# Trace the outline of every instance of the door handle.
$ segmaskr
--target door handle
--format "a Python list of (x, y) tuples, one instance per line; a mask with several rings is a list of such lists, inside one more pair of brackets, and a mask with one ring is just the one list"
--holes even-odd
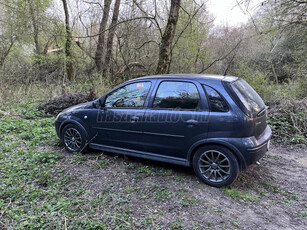
[(133, 123), (134, 123), (139, 121), (139, 117), (137, 116), (132, 116), (130, 120), (132, 124)]
[(193, 127), (197, 125), (198, 123), (198, 121), (196, 120), (189, 120), (187, 121), (186, 122), (187, 126), (189, 127)]

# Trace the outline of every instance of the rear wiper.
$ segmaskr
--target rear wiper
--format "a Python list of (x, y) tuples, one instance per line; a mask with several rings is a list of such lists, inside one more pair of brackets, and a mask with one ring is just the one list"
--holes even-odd
[(269, 106), (265, 106), (263, 109), (258, 112), (257, 117), (261, 115), (263, 113), (268, 109), (269, 109)]

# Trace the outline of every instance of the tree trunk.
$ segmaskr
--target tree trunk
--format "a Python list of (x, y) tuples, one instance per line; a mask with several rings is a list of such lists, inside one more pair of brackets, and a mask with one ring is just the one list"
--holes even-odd
[(112, 20), (110, 27), (113, 29), (109, 30), (108, 38), (107, 43), (107, 47), (105, 59), (104, 64), (103, 73), (104, 77), (106, 75), (112, 58), (113, 42), (114, 37), (116, 28), (112, 26), (117, 25), (119, 12), (120, 4), (121, 0), (116, 0), (115, 3)]
[(171, 0), (171, 5), (170, 12), (166, 28), (162, 37), (161, 41), (159, 57), (158, 65), (156, 70), (156, 74), (163, 74), (167, 73), (168, 65), (169, 65), (170, 53), (171, 45), (175, 34), (177, 22), (178, 21), (180, 5), (181, 0)]
[(99, 71), (101, 71), (103, 66), (102, 60), (103, 60), (104, 43), (105, 39), (105, 31), (109, 15), (110, 7), (112, 0), (105, 0), (104, 2), (104, 6), (103, 15), (102, 19), (100, 23), (99, 34), (97, 47), (95, 57), (95, 63), (98, 70)]
[(34, 4), (33, 0), (30, 0), (29, 2), (29, 6), (30, 14), (32, 22), (33, 30), (33, 35), (35, 46), (35, 52), (36, 54), (40, 54), (41, 52), (39, 42), (39, 30), (38, 28), (36, 14), (35, 16)]
[(0, 70), (4, 64), (5, 60), (9, 54), (14, 44), (14, 40), (12, 39), (9, 46), (5, 51), (4, 49), (2, 53), (1, 51), (2, 54), (0, 58)]
[(72, 36), (70, 27), (69, 22), (69, 14), (68, 10), (67, 1), (66, 0), (62, 0), (64, 9), (65, 16), (66, 34), (65, 55), (66, 53), (66, 65), (67, 77), (70, 82), (74, 77), (74, 72), (72, 60), (71, 49)]

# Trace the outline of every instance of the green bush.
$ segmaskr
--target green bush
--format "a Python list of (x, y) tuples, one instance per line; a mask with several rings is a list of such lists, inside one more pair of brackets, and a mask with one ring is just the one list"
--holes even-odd
[(271, 128), (273, 132), (273, 136), (276, 140), (288, 143), (297, 144), (301, 144), (306, 143), (307, 139), (307, 100), (300, 100), (290, 99), (287, 97), (277, 97), (271, 107), (269, 111), (269, 117), (268, 121)]
[(300, 98), (306, 98), (307, 96), (307, 74), (306, 76), (300, 77), (297, 82), (297, 96)]

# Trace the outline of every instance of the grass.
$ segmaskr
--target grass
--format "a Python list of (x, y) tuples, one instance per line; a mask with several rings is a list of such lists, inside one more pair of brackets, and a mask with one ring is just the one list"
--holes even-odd
[(262, 184), (264, 187), (266, 189), (273, 192), (274, 193), (281, 194), (283, 193), (280, 187), (271, 183), (267, 181), (263, 181), (265, 182), (262, 182)]
[(146, 216), (142, 221), (141, 223), (146, 226), (149, 225), (153, 224), (153, 220), (152, 217), (148, 216)]
[(98, 161), (97, 161), (96, 165), (94, 165), (93, 169), (95, 170), (104, 169), (108, 167), (110, 163), (108, 159), (102, 159)]
[(153, 169), (151, 167), (147, 166), (143, 166), (139, 167), (137, 171), (139, 172), (137, 173), (143, 173), (148, 175), (152, 175), (153, 173)]
[(170, 223), (170, 228), (173, 229), (183, 229), (182, 222), (183, 222), (182, 219), (178, 218), (177, 220)]
[[(124, 229), (133, 226), (130, 218), (129, 206), (125, 203), (126, 197), (114, 194), (100, 194), (96, 197), (92, 197), (88, 196), (86, 188), (80, 186), (81, 180), (72, 175), (68, 176), (63, 169), (61, 163), (61, 155), (54, 151), (48, 150), (43, 150), (46, 145), (56, 147), (59, 143), (54, 127), (54, 118), (50, 117), (44, 117), (43, 114), (35, 109), (35, 105), (21, 107), (18, 112), (22, 117), (16, 117), (4, 116), (0, 117), (0, 214), (1, 218), (0, 227), (6, 229), (61, 229), (65, 228), (72, 229), (106, 229), (113, 225), (120, 226)], [(103, 205), (109, 205), (111, 204), (117, 207), (114, 212), (106, 212), (102, 221), (93, 217), (99, 208)], [(75, 155), (72, 160), (79, 164), (85, 161), (87, 157), (80, 155)], [(99, 164), (103, 167), (107, 163), (103, 162)]]
[[(191, 206), (196, 202), (195, 198), (185, 193), (178, 196), (167, 188), (152, 184), (140, 186), (127, 186), (120, 190), (115, 185), (110, 183), (96, 195), (90, 195), (89, 190), (82, 185), (83, 181), (72, 174), (68, 174), (63, 165), (64, 156), (53, 150), (60, 144), (54, 128), (54, 118), (47, 116), (36, 109), (36, 104), (21, 105), (17, 108), (2, 108), (2, 110), (14, 110), (20, 116), (0, 116), (0, 123), (0, 224), (0, 228), (9, 229), (126, 229), (135, 229), (135, 223), (132, 213), (131, 201), (132, 195), (147, 200), (150, 193), (153, 201), (164, 202), (171, 200), (178, 203), (183, 207)], [(157, 178), (173, 180), (173, 170), (141, 165), (137, 167), (131, 163), (123, 161), (125, 167), (121, 170), (137, 174), (142, 178), (149, 176), (156, 176)], [(68, 158), (71, 165), (86, 165), (91, 171), (102, 170), (110, 167), (110, 158), (100, 155), (93, 159), (89, 156), (81, 154), (74, 154)], [(151, 226), (155, 229), (163, 229), (154, 223), (156, 216), (161, 216), (162, 211), (157, 211), (154, 215), (144, 215), (138, 224), (146, 228)], [(178, 219), (168, 224), (170, 229), (182, 229), (182, 220)], [(97, 213), (104, 213), (98, 218)], [(113, 156), (111, 162), (117, 159)]]
[[(166, 229), (203, 229), (203, 227), (238, 228), (243, 226), (236, 217), (229, 218), (227, 223), (219, 226), (216, 222), (228, 214), (228, 210), (220, 205), (210, 203), (211, 197), (216, 198), (220, 191), (195, 182), (190, 182), (192, 177), (182, 177), (177, 173), (175, 168), (167, 169), (156, 164), (147, 164), (143, 162), (122, 157), (105, 154), (70, 154), (62, 152), (59, 141), (54, 128), (54, 118), (47, 116), (35, 108), (36, 104), (18, 105), (11, 107), (2, 107), (1, 110), (17, 112), (20, 116), (0, 116), (0, 229)], [(263, 194), (268, 194), (262, 199), (267, 199), (270, 195), (281, 196), (288, 199), (291, 205), (298, 205), (300, 198), (297, 194), (282, 191), (281, 188), (269, 182), (262, 182)], [(239, 200), (251, 202), (261, 201), (259, 197), (250, 191), (242, 191), (232, 188), (225, 188), (224, 194), (233, 198), (234, 205)], [(299, 209), (298, 214), (301, 218), (306, 218), (306, 213), (304, 209)], [(194, 215), (196, 220), (186, 219), (189, 214)], [(288, 203), (280, 202), (285, 208)], [(202, 196), (208, 193), (212, 197)], [(211, 219), (207, 216), (213, 216), (217, 219)], [(224, 199), (223, 195), (218, 199)]]
[(179, 203), (183, 206), (185, 207), (193, 205), (197, 202), (196, 201), (195, 197), (192, 196), (188, 194), (186, 195), (181, 199)]
[(164, 201), (168, 200), (173, 197), (173, 196), (172, 192), (162, 188), (160, 188), (156, 190), (153, 194), (153, 198), (158, 201)]
[(249, 191), (240, 191), (234, 188), (223, 188), (223, 190), (226, 196), (233, 197), (231, 198), (242, 200), (251, 202), (260, 201), (260, 198), (258, 196), (254, 195)]
[(230, 219), (229, 221), (235, 228), (239, 228), (240, 226), (240, 222), (239, 221), (234, 219)]
[[(274, 194), (282, 196), (282, 199), (283, 203), (289, 206), (291, 206), (298, 202), (299, 200), (299, 196), (293, 192), (285, 191), (278, 186), (272, 183), (267, 181), (263, 181), (262, 184), (264, 188), (268, 191), (273, 193)], [(264, 193), (263, 190), (262, 192)]]

